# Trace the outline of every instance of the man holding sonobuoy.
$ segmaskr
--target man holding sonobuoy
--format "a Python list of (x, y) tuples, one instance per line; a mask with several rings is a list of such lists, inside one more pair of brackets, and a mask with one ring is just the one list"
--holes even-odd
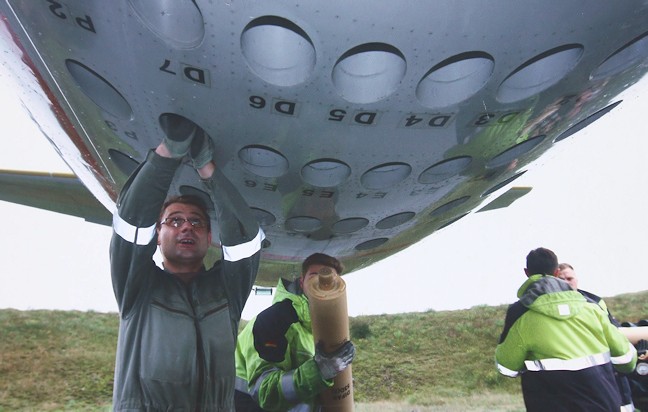
[(297, 407), (312, 411), (329, 409), (339, 411), (353, 410), (353, 395), (350, 366), (355, 354), (355, 347), (349, 339), (349, 332), (345, 285), (339, 274), (343, 273), (343, 266), (336, 258), (320, 253), (309, 256), (303, 263), (301, 275), (298, 281), (280, 280), (272, 306), (263, 311), (254, 319), (250, 321), (239, 335), (236, 353), (237, 377), (235, 399), (237, 411), (287, 411)]

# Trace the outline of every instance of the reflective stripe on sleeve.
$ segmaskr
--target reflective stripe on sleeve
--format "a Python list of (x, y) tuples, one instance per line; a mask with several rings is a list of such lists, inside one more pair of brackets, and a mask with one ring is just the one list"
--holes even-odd
[(246, 394), (250, 395), (249, 390), (248, 382), (244, 379), (237, 376), (236, 375), (235, 382), (235, 390), (237, 390)]
[(620, 408), (620, 411), (623, 412), (635, 412), (636, 410), (633, 403), (629, 403), (631, 404), (622, 405)]
[(295, 403), (299, 402), (299, 399), (296, 390), (293, 377), (294, 371), (290, 371), (283, 374), (281, 378), (281, 387), (284, 397), (287, 401), (291, 403)]
[(257, 379), (253, 388), (248, 392), (253, 398), (258, 405), (259, 402), (259, 393), (261, 385), (263, 381), (271, 372), (279, 370), (278, 368), (273, 368), (262, 373)]
[(156, 224), (145, 228), (139, 228), (130, 224), (121, 218), (116, 211), (113, 215), (113, 229), (121, 238), (130, 243), (138, 245), (145, 245), (149, 244), (156, 234)]
[(610, 353), (608, 352), (591, 355), (580, 358), (564, 360), (562, 359), (551, 358), (539, 360), (528, 360), (524, 362), (528, 371), (552, 371), (559, 370), (574, 371), (581, 370), (596, 366), (605, 364), (610, 362)]
[(611, 358), (611, 362), (614, 364), (626, 364), (632, 361), (636, 353), (636, 348), (631, 344), (629, 344), (629, 348), (628, 352), (623, 355)]
[(259, 231), (256, 237), (252, 240), (248, 242), (232, 246), (225, 246), (224, 244), (222, 248), (223, 252), (223, 259), (227, 261), (234, 262), (247, 258), (253, 255), (261, 249), (262, 242), (265, 238), (265, 234), (261, 228), (259, 228)]
[(515, 377), (519, 376), (521, 374), (517, 371), (516, 371), (509, 369), (498, 363), (497, 364), (497, 368), (499, 372), (503, 375), (514, 378)]
[[(299, 400), (293, 378), (294, 370), (292, 371), (284, 372), (280, 381), (281, 389), (284, 399), (293, 405), (287, 412), (300, 412), (302, 411), (307, 412), (312, 410), (309, 405), (305, 403), (297, 403), (301, 401)], [(259, 376), (252, 391), (249, 393), (258, 404), (259, 402), (259, 393), (261, 385), (264, 379), (272, 372), (281, 370), (277, 368), (273, 368), (273, 369), (266, 371)], [(245, 381), (240, 378), (236, 378), (239, 379), (243, 382)]]

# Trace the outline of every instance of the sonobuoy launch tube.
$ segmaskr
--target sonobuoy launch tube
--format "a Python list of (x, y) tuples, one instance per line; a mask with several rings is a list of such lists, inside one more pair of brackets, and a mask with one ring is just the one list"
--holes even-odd
[[(313, 334), (315, 343), (322, 342), (324, 352), (329, 353), (334, 352), (350, 339), (348, 314), (345, 282), (332, 268), (323, 267), (316, 276), (308, 278), (304, 286), (305, 292), (309, 300), (309, 308), (311, 317)], [(352, 373), (350, 365), (334, 378), (334, 386), (323, 392), (320, 396), (323, 411), (345, 412), (354, 410)]]

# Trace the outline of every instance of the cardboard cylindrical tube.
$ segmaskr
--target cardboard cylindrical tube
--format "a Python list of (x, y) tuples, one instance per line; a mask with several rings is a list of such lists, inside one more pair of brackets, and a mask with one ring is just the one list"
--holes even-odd
[[(309, 308), (311, 317), (313, 333), (315, 343), (321, 342), (325, 353), (330, 353), (340, 348), (346, 341), (350, 340), (349, 325), (345, 282), (334, 270), (328, 267), (323, 267), (319, 272), (318, 276), (314, 276), (306, 280), (304, 290), (309, 300)], [(334, 386), (329, 388), (320, 395), (321, 404), (324, 411), (348, 412), (354, 410), (352, 373), (350, 365), (334, 378)]]
[(635, 327), (618, 327), (619, 331), (634, 345), (638, 343), (641, 339), (648, 340), (648, 326), (639, 326)]

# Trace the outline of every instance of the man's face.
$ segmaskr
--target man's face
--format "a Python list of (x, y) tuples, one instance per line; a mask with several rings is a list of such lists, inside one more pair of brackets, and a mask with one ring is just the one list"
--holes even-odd
[[(174, 273), (189, 273), (199, 271), (202, 267), (203, 261), (211, 241), (211, 234), (207, 226), (201, 228), (192, 226), (190, 222), (186, 221), (176, 228), (169, 224), (161, 224), (158, 230), (158, 244), (164, 259), (165, 268)], [(199, 219), (208, 224), (207, 217), (203, 215), (201, 209), (193, 205), (180, 203), (173, 203), (167, 207), (162, 216), (161, 221), (171, 218), (192, 219)]]
[(300, 277), (300, 286), (302, 290), (304, 289), (304, 285), (308, 279), (318, 275), (320, 269), (321, 269), (328, 266), (317, 264), (313, 264), (315, 265), (310, 265), (307, 269), (304, 275)]
[(557, 276), (557, 277), (566, 281), (574, 290), (578, 289), (578, 280), (573, 269), (569, 268), (565, 268), (565, 269), (560, 270)]

